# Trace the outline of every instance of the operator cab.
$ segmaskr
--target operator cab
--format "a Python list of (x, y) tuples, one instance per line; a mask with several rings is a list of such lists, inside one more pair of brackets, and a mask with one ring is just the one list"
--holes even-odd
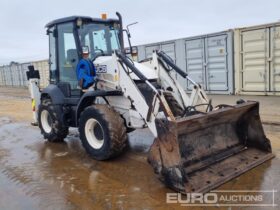
[(73, 16), (65, 18), (58, 19), (51, 22), (46, 25), (47, 33), (49, 36), (49, 45), (50, 83), (55, 84), (60, 88), (66, 97), (78, 97), (82, 94), (79, 88), (79, 82), (77, 78), (76, 68), (80, 60), (83, 59), (83, 49), (87, 48), (89, 52), (88, 59), (93, 61), (100, 56), (111, 56), (114, 51), (123, 49), (122, 24), (121, 18), (119, 15), (119, 19), (102, 19), (80, 16)]

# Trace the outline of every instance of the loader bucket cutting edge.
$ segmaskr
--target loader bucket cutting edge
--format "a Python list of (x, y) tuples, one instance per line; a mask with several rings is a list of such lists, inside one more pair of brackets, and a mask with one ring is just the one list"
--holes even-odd
[(198, 114), (173, 121), (156, 121), (158, 135), (150, 149), (148, 160), (161, 180), (169, 187), (181, 193), (199, 192), (204, 193), (209, 191), (274, 157), (271, 151), (270, 141), (266, 137), (264, 133), (259, 114), (259, 103), (250, 101), (239, 105), (224, 108), (204, 114)]

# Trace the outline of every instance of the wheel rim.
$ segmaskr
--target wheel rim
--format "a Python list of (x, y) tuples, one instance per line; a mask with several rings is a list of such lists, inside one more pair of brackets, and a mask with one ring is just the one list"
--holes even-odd
[(52, 120), (50, 115), (48, 111), (47, 110), (43, 110), (41, 113), (41, 121), (42, 127), (46, 133), (50, 133), (52, 129)]
[(95, 119), (91, 118), (92, 119), (87, 120), (85, 127), (85, 132), (86, 138), (91, 147), (92, 147), (95, 149), (99, 149), (103, 146), (104, 142), (104, 132), (102, 127), (100, 123)]

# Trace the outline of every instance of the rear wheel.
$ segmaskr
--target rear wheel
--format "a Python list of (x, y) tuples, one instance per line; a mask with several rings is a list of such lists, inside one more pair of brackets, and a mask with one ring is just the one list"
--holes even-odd
[(127, 139), (126, 128), (124, 125), (124, 121), (118, 113), (114, 109), (107, 105), (95, 105), (86, 108), (81, 114), (79, 122), (79, 131), (81, 140), (84, 147), (88, 154), (95, 159), (100, 160), (105, 160), (114, 157), (118, 155), (126, 148), (127, 144)]
[(61, 106), (52, 104), (50, 99), (44, 99), (40, 105), (39, 107), (38, 114), (38, 124), (42, 134), (43, 134), (44, 138), (51, 142), (60, 142), (64, 140), (64, 139), (68, 134), (68, 127), (64, 125), (63, 121), (63, 117), (62, 113)]

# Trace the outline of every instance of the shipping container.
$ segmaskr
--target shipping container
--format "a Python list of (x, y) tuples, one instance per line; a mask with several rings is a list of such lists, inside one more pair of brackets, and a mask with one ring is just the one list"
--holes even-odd
[(21, 87), (26, 87), (28, 86), (26, 74), (27, 68), (27, 66), (31, 64), (30, 63), (26, 63), (22, 64), (12, 63), (11, 65), (7, 65), (3, 66), (0, 67), (0, 86), (4, 86)]
[(19, 64), (14, 64), (10, 65), (10, 70), (12, 82), (12, 86), (17, 87), (19, 87), (20, 82), (19, 71)]
[[(151, 58), (153, 53), (155, 50), (159, 50), (164, 51), (176, 64), (176, 50), (175, 41), (166, 41), (168, 42), (164, 42), (151, 44), (136, 47), (138, 48), (138, 62), (147, 58)], [(176, 72), (172, 72), (171, 74), (174, 79), (177, 79), (177, 75)], [(140, 53), (139, 55), (139, 51), (140, 49)]]
[(13, 82), (12, 77), (11, 67), (9, 66), (4, 66), (4, 71), (5, 81), (5, 85), (8, 86), (13, 86)]
[(31, 62), (34, 66), (35, 70), (39, 70), (40, 78), (40, 88), (44, 88), (48, 86), (49, 82), (49, 65), (48, 60), (43, 60), (39, 61)]
[(4, 73), (4, 67), (2, 66), (0, 66), (0, 86), (5, 86)]
[(1, 86), (6, 86), (6, 81), (5, 70), (5, 66), (4, 65), (0, 67), (1, 71), (1, 73), (2, 81)]
[(26, 73), (28, 70), (28, 66), (30, 65), (34, 65), (35, 70), (39, 70), (40, 76), (40, 87), (42, 88), (46, 87), (49, 83), (49, 69), (48, 60), (44, 60), (40, 61), (36, 61), (29, 63), (23, 63), (21, 64), (17, 63), (13, 63), (10, 65), (1, 66), (0, 69), (0, 86), (24, 87), (28, 87), (28, 82)]
[[(193, 37), (189, 38), (185, 40), (185, 49), (186, 69), (189, 76), (202, 85), (205, 90), (209, 93), (222, 94), (233, 94), (234, 87), (233, 86), (233, 75), (234, 77), (233, 68), (233, 30), (216, 33)], [(192, 84), (189, 81), (186, 88), (191, 91)]]
[(280, 95), (280, 23), (275, 23), (235, 29), (234, 41), (235, 45), (235, 94), (258, 95)]
[[(209, 34), (186, 38), (163, 42), (138, 46), (138, 61), (151, 57), (153, 50), (161, 50), (171, 57), (174, 61), (183, 71), (187, 72), (192, 79), (203, 86), (207, 93), (220, 94), (233, 94), (234, 90), (233, 67), (233, 31), (231, 30), (217, 33)], [(173, 72), (173, 77), (178, 80), (185, 90), (191, 91), (192, 87), (192, 84)]]

